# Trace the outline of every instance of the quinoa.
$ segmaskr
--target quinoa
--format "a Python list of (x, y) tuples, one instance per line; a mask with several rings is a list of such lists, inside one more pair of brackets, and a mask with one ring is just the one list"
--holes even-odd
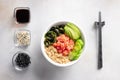
[(57, 52), (56, 48), (52, 47), (54, 46), (48, 46), (50, 47), (45, 47), (46, 52), (49, 58), (50, 58), (57, 63), (64, 64), (65, 64), (71, 61), (69, 59), (68, 56), (64, 56), (61, 54)]

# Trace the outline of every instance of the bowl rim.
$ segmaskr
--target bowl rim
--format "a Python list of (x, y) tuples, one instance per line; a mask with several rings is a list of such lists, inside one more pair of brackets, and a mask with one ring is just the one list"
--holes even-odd
[[(70, 66), (76, 63), (80, 60), (81, 56), (76, 60), (71, 62), (69, 62), (65, 64), (60, 64), (55, 62), (51, 59), (50, 58), (46, 53), (45, 51), (44, 42), (44, 36), (46, 33), (52, 26), (62, 24), (68, 23), (70, 21), (59, 21), (55, 23), (54, 23), (51, 25), (45, 30), (44, 31), (42, 35), (41, 42), (41, 50), (43, 55), (48, 62), (55, 66), (60, 67), (65, 67)], [(80, 29), (78, 25), (78, 27), (82, 35), (82, 38), (84, 42), (84, 46), (81, 54), (84, 52), (85, 46), (86, 45), (85, 36), (81, 29), (81, 27)], [(77, 26), (77, 25), (72, 22), (69, 23), (71, 23)]]

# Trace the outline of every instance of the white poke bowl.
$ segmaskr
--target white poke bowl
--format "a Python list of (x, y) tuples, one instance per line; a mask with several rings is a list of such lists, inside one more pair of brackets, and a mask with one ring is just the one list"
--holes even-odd
[[(81, 54), (77, 60), (71, 61), (65, 64), (61, 64), (54, 61), (48, 56), (45, 50), (44, 39), (45, 41), (45, 35), (49, 29), (53, 26), (63, 24), (69, 23), (66, 21), (62, 22), (58, 22), (49, 27), (48, 27), (47, 31), (46, 29), (42, 36), (41, 41), (41, 47), (42, 53), (46, 60), (52, 64), (58, 67), (65, 67), (70, 66), (74, 64), (79, 61), (84, 50), (85, 46), (85, 40), (84, 35), (79, 26), (78, 27), (81, 33), (81, 37), (84, 43), (84, 46), (83, 46)], [(71, 23), (71, 22), (70, 21), (70, 23)], [(74, 24), (74, 23), (73, 22), (73, 24)]]

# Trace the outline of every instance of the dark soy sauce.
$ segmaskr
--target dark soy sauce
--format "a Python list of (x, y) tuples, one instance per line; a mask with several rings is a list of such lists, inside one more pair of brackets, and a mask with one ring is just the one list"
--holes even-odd
[(16, 19), (18, 23), (28, 23), (30, 20), (30, 11), (27, 9), (20, 9), (16, 10)]

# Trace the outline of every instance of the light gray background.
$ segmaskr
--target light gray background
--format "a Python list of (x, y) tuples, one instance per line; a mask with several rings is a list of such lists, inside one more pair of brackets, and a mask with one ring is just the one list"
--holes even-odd
[[(120, 80), (120, 35), (119, 37), (120, 31), (120, 0), (0, 0), (0, 80)], [(42, 33), (50, 26), (55, 23), (60, 21), (70, 21), (74, 23), (80, 27), (84, 33), (85, 35), (86, 43), (86, 47), (84, 52), (81, 57), (80, 61), (74, 65), (66, 68), (58, 68), (54, 66), (47, 62), (45, 58), (42, 55), (40, 47)], [(31, 44), (27, 50), (31, 52), (30, 53), (32, 59), (32, 63), (28, 71), (23, 72), (19, 72), (14, 70), (11, 63), (11, 58), (15, 54), (11, 52), (15, 49), (14, 48), (13, 36), (14, 30), (24, 26), (23, 28), (26, 28), (31, 31), (32, 41), (31, 39)], [(98, 20), (98, 11), (102, 11), (102, 16), (104, 21), (105, 19), (106, 23), (106, 24), (103, 28), (103, 52), (104, 66), (102, 70), (97, 70), (97, 58), (96, 31), (93, 26), (94, 21)], [(31, 22), (27, 25), (16, 25), (13, 16), (13, 12), (15, 7), (30, 7), (31, 13)]]

